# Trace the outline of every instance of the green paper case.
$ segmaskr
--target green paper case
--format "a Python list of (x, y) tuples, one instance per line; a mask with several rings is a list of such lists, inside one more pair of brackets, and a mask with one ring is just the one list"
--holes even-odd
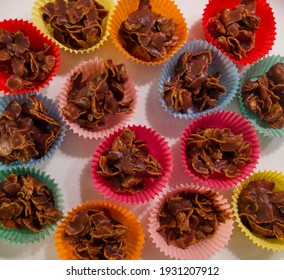
[[(34, 232), (26, 228), (20, 230), (16, 229), (9, 229), (5, 228), (0, 225), (0, 239), (14, 243), (20, 244), (35, 243), (45, 239), (49, 236), (51, 236), (54, 232), (57, 227), (59, 220), (55, 225), (46, 225), (43, 231), (39, 232)], [(1, 171), (0, 176), (0, 183), (8, 176), (13, 173), (17, 175), (23, 175), (28, 174), (35, 177), (39, 180), (43, 182), (53, 193), (55, 206), (58, 210), (63, 211), (63, 197), (61, 191), (58, 186), (52, 178), (44, 172), (34, 168), (24, 167), (17, 167), (19, 168), (8, 169), (10, 170)]]
[(256, 62), (247, 68), (241, 75), (238, 90), (238, 101), (241, 113), (244, 116), (248, 119), (257, 132), (257, 133), (269, 138), (278, 138), (284, 136), (284, 128), (272, 128), (267, 125), (266, 122), (259, 119), (257, 114), (253, 113), (243, 102), (242, 95), (241, 91), (243, 83), (248, 79), (253, 79), (257, 78), (261, 76), (266, 72), (274, 65), (279, 62), (284, 64), (284, 57), (277, 55), (271, 55), (273, 56), (268, 56)]

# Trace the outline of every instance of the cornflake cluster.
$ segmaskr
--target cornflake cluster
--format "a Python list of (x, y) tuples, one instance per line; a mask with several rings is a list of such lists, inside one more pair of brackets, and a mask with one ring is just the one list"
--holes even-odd
[(267, 180), (258, 180), (250, 182), (246, 188), (242, 190), (239, 196), (238, 203), (238, 210), (241, 220), (246, 227), (251, 231), (264, 237), (283, 239), (284, 237), (284, 191), (273, 191), (275, 183), (271, 181)]
[(221, 207), (215, 207), (214, 202), (216, 195), (213, 191), (209, 190), (202, 194), (189, 192), (181, 193), (175, 196), (171, 196), (166, 199), (158, 214), (158, 218), (160, 225), (157, 231), (165, 236), (167, 244), (174, 244), (183, 249), (195, 244), (207, 238), (211, 238), (216, 232), (220, 223), (225, 223), (230, 218), (230, 214), (226, 210), (222, 210)]
[(209, 20), (206, 27), (209, 33), (216, 41), (225, 52), (239, 60), (243, 58), (250, 51), (254, 48), (255, 42), (255, 30), (257, 30), (260, 21), (260, 17), (256, 13), (256, 0), (241, 0), (239, 5), (234, 8), (227, 8), (210, 19)]
[(86, 211), (80, 211), (74, 216), (73, 220), (69, 222), (63, 234), (63, 238), (71, 245), (73, 246), (73, 253), (78, 259), (95, 260), (122, 260), (127, 258), (126, 245), (126, 235), (128, 228), (122, 224), (113, 219), (108, 209), (91, 209)]
[(58, 122), (48, 115), (48, 113), (41, 102), (33, 95), (28, 98), (32, 102), (30, 107), (27, 101), (21, 104), (17, 101), (11, 101), (0, 116), (0, 161), (5, 164), (10, 164), (16, 161), (26, 162), (34, 158), (39, 158), (43, 156), (47, 153), (51, 146), (57, 138), (62, 129)]
[(50, 49), (50, 45), (44, 43), (44, 49), (40, 50), (34, 50), (31, 48), (29, 38), (25, 36), (24, 32), (20, 30), (14, 32), (10, 32), (0, 28), (0, 70), (11, 74), (6, 82), (6, 86), (13, 92), (19, 91), (24, 88), (29, 89), (33, 89), (38, 83), (42, 83), (47, 78), (54, 67), (56, 62), (55, 56), (48, 54)]
[(62, 212), (57, 209), (55, 205), (52, 191), (42, 182), (36, 178), (28, 174), (26, 175), (21, 175), (11, 174), (0, 183), (0, 222), (3, 227), (8, 228), (22, 229), (26, 228), (34, 232), (39, 232), (43, 230), (45, 225), (54, 225), (57, 221), (63, 217)]
[(245, 81), (242, 86), (242, 98), (245, 105), (253, 112), (258, 115), (259, 119), (265, 121), (268, 126), (274, 128), (284, 128), (284, 110), (283, 112), (284, 104), (284, 65), (281, 63), (277, 63), (271, 67), (268, 72), (265, 73), (254, 81), (250, 80)]
[(187, 163), (190, 168), (192, 167), (196, 172), (206, 178), (212, 174), (221, 174), (227, 176), (225, 177), (234, 178), (240, 176), (241, 174), (239, 167), (243, 166), (251, 162), (252, 151), (250, 142), (244, 140), (242, 134), (235, 135), (229, 128), (225, 128), (221, 129), (217, 128), (210, 128), (204, 129), (198, 128), (195, 132), (187, 136), (186, 141), (186, 145)]
[(161, 59), (167, 55), (171, 48), (177, 45), (180, 38), (175, 33), (178, 26), (174, 23), (172, 19), (166, 18), (159, 14), (155, 14), (151, 9), (150, 0), (140, 0), (138, 10), (128, 15), (127, 19), (123, 21), (119, 30), (119, 34), (122, 44), (126, 51), (135, 57), (144, 61), (156, 61)]
[(71, 121), (81, 126), (90, 130), (103, 127), (111, 115), (128, 114), (132, 112), (131, 105), (134, 99), (125, 100), (125, 88), (124, 86), (128, 79), (124, 64), (113, 64), (112, 60), (104, 60), (105, 70), (101, 73), (98, 71), (84, 79), (82, 72), (77, 72), (72, 75), (71, 80), (71, 85), (67, 95), (67, 105), (62, 110), (64, 116)]
[(54, 38), (64, 45), (65, 45), (74, 49), (86, 49), (95, 45), (101, 38), (103, 34), (102, 23), (108, 14), (107, 10), (95, 0), (70, 0), (66, 2), (63, 0), (55, 0), (54, 3), (50, 2), (40, 8), (44, 21), (48, 24), (50, 24), (53, 29), (53, 34)]
[(218, 72), (213, 75), (209, 74), (208, 69), (209, 66), (212, 62), (212, 54), (210, 50), (206, 50), (196, 53), (184, 52), (179, 58), (174, 69), (176, 75), (172, 77), (170, 81), (164, 83), (164, 88), (162, 93), (162, 97), (165, 101), (168, 108), (173, 109), (181, 113), (187, 113), (187, 111), (197, 107), (199, 111), (203, 111), (209, 108), (216, 107), (219, 99), (219, 94), (226, 94), (226, 87), (222, 86), (220, 83), (221, 74)]
[(137, 138), (135, 132), (125, 128), (120, 135), (115, 138), (111, 148), (103, 153), (99, 160), (99, 167), (97, 171), (100, 175), (108, 179), (111, 179), (113, 183), (113, 187), (116, 192), (126, 192), (135, 194), (143, 191), (145, 187), (143, 181), (150, 178), (157, 179), (161, 176), (162, 168), (158, 161), (149, 153), (146, 142)]

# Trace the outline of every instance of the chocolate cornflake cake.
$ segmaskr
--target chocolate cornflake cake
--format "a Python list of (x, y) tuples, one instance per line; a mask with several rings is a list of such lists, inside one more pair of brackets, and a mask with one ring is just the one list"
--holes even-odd
[(203, 177), (207, 178), (211, 175), (218, 174), (222, 174), (229, 178), (234, 178), (241, 175), (240, 167), (243, 166), (252, 161), (251, 156), (252, 156), (251, 143), (244, 140), (242, 134), (235, 134), (228, 128), (208, 128), (204, 129), (200, 128), (193, 133), (187, 136), (186, 141), (186, 146), (187, 162), (188, 166)]
[(216, 41), (224, 51), (229, 55), (234, 57), (239, 60), (243, 58), (250, 51), (254, 48), (255, 44), (255, 32), (258, 28), (259, 23), (261, 19), (256, 13), (257, 0), (241, 0), (237, 6), (233, 8), (227, 8), (210, 18), (206, 26), (209, 33)]
[(133, 99), (127, 97), (126, 94), (125, 85), (128, 80), (128, 76), (124, 64), (114, 64), (111, 59), (103, 60), (104, 66), (104, 71), (96, 71), (92, 74), (88, 75), (88, 74), (83, 75), (82, 71), (75, 72), (71, 77), (70, 86), (68, 90), (66, 104), (62, 109), (63, 115), (69, 120), (83, 128), (90, 130), (95, 130), (105, 127), (110, 117), (116, 115), (128, 114), (132, 113), (132, 105)]
[(238, 213), (240, 217), (243, 224), (252, 232), (260, 235), (267, 238), (271, 238), (284, 239), (284, 191), (278, 191), (274, 190), (275, 184), (273, 181), (267, 180), (266, 179), (262, 180), (250, 181), (246, 188), (242, 190), (239, 196), (238, 201)]
[(207, 238), (214, 236), (220, 223), (225, 223), (230, 217), (229, 213), (221, 207), (216, 207), (214, 200), (217, 194), (213, 191), (209, 190), (203, 193), (187, 192), (182, 192), (176, 195), (167, 197), (164, 202), (158, 214), (158, 218), (160, 225), (157, 231), (161, 233), (165, 237), (167, 244), (173, 244), (183, 249), (185, 249)]
[(143, 191), (145, 187), (143, 181), (146, 179), (158, 179), (162, 174), (162, 167), (158, 161), (151, 155), (147, 147), (147, 142), (137, 138), (135, 132), (129, 129), (124, 129), (114, 140), (111, 148), (103, 153), (99, 160), (99, 166), (97, 171), (100, 175), (113, 182), (113, 190), (119, 193), (130, 193), (135, 194)]
[(156, 61), (166, 56), (173, 47), (177, 45), (180, 39), (175, 33), (178, 26), (173, 21), (173, 19), (165, 17), (152, 11), (150, 0), (140, 0), (139, 3), (138, 9), (127, 16), (129, 17), (124, 21), (122, 23), (119, 30), (119, 36), (123, 46), (127, 52), (135, 57), (144, 61)]
[(17, 229), (19, 230), (26, 228), (34, 232), (40, 232), (44, 230), (45, 225), (54, 225), (57, 221), (63, 217), (62, 212), (57, 209), (54, 200), (53, 192), (45, 184), (35, 177), (28, 174), (24, 175), (17, 175), (12, 173), (0, 183), (0, 224), (5, 228)]
[(10, 32), (4, 29), (0, 29), (0, 70), (11, 74), (7, 80), (6, 85), (11, 92), (16, 92), (24, 88), (31, 90), (36, 87), (36, 84), (44, 82), (54, 68), (56, 61), (55, 55), (48, 54), (51, 46), (45, 43), (43, 49), (37, 50), (33, 49), (30, 45), (30, 41), (23, 31), (19, 30), (14, 32)]
[(10, 102), (0, 116), (0, 161), (5, 164), (10, 164), (17, 161), (22, 162), (27, 162), (33, 159), (37, 159), (43, 157), (49, 150), (52, 145), (56, 140), (62, 130), (60, 123), (59, 123), (49, 115), (45, 107), (35, 95), (29, 96), (29, 101), (21, 103), (15, 100)]
[(284, 67), (283, 63), (277, 63), (261, 76), (256, 79), (249, 79), (245, 81), (242, 86), (241, 92), (243, 101), (246, 106), (271, 128), (284, 128), (284, 110), (283, 112), (284, 104)]
[(92, 209), (85, 211), (78, 211), (71, 221), (67, 225), (63, 233), (63, 237), (73, 248), (73, 253), (78, 259), (101, 260), (123, 260), (127, 258), (126, 245), (126, 236), (128, 228), (114, 219), (111, 215), (110, 211), (102, 208)]
[(40, 8), (43, 14), (42, 13), (43, 20), (53, 28), (53, 34), (54, 38), (64, 45), (74, 49), (87, 49), (99, 42), (103, 35), (103, 30), (102, 26), (103, 20), (108, 16), (108, 11), (100, 4), (95, 0), (72, 0), (68, 1), (60, 0), (55, 0), (54, 3), (50, 2)]
[(162, 93), (162, 97), (165, 101), (167, 107), (181, 113), (186, 113), (190, 110), (197, 108), (198, 111), (204, 111), (208, 109), (216, 107), (220, 95), (226, 94), (226, 88), (220, 84), (221, 72), (216, 72), (213, 76), (209, 73), (208, 69), (212, 61), (212, 52), (209, 50), (205, 50), (197, 53), (185, 52), (179, 57), (174, 69), (175, 74), (169, 81), (164, 83), (164, 88)]

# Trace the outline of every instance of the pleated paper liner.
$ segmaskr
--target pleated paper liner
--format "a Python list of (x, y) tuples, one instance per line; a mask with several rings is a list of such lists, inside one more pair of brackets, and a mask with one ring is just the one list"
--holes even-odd
[(99, 160), (102, 154), (111, 147), (115, 137), (119, 136), (124, 128), (117, 130), (106, 138), (99, 146), (94, 153), (91, 164), (93, 184), (97, 190), (107, 198), (126, 204), (138, 204), (147, 202), (151, 200), (161, 192), (165, 187), (171, 175), (173, 166), (173, 158), (171, 150), (166, 140), (154, 130), (145, 126), (136, 125), (124, 127), (134, 131), (138, 139), (146, 141), (149, 152), (159, 162), (162, 167), (162, 175), (157, 179), (146, 178), (142, 181), (145, 187), (144, 190), (136, 194), (126, 193), (118, 193), (113, 190), (113, 182), (105, 178), (99, 174), (97, 172), (99, 164)]
[(263, 237), (250, 231), (242, 222), (239, 216), (238, 211), (238, 205), (237, 207), (239, 196), (242, 190), (245, 189), (250, 182), (258, 180), (266, 180), (273, 181), (275, 184), (274, 191), (284, 191), (284, 173), (277, 171), (273, 171), (265, 170), (263, 171), (259, 171), (253, 174), (247, 179), (240, 184), (234, 189), (233, 196), (232, 207), (234, 218), (237, 224), (240, 229), (245, 235), (247, 237), (257, 246), (268, 250), (277, 251), (284, 250), (284, 239), (268, 238)]
[(105, 68), (104, 64), (104, 60), (99, 58), (95, 58), (93, 59), (82, 63), (73, 69), (68, 76), (58, 98), (58, 102), (61, 114), (68, 127), (75, 133), (84, 138), (95, 139), (102, 139), (112, 133), (116, 130), (122, 127), (127, 125), (132, 119), (137, 106), (137, 90), (133, 80), (129, 74), (130, 73), (126, 73), (128, 78), (124, 86), (125, 92), (125, 101), (133, 100), (131, 104), (132, 113), (126, 114), (111, 115), (103, 127), (91, 130), (84, 128), (72, 121), (67, 119), (62, 113), (62, 109), (67, 105), (67, 101), (68, 93), (70, 89), (71, 78), (73, 74), (82, 70), (83, 78), (86, 78), (96, 72), (104, 73), (103, 72)]
[[(247, 53), (248, 54), (241, 59), (238, 59), (229, 55), (228, 56), (234, 63), (240, 65), (244, 65), (251, 64), (269, 53), (269, 52), (273, 47), (276, 35), (276, 24), (273, 11), (269, 3), (265, 0), (256, 0), (256, 14), (260, 16), (261, 18), (258, 28), (255, 32), (255, 45), (253, 49)], [(210, 18), (214, 16), (226, 8), (233, 8), (240, 4), (240, 0), (209, 0), (203, 12), (202, 19), (202, 24), (203, 28), (207, 41), (213, 44), (218, 48), (222, 50), (215, 40), (211, 36), (207, 30), (206, 26)]]
[[(239, 74), (237, 69), (234, 63), (226, 57), (223, 53), (210, 43), (202, 40), (194, 40), (189, 42), (188, 42), (171, 58), (166, 62), (164, 66), (160, 75), (159, 91), (161, 96), (160, 99), (162, 105), (167, 112), (176, 118), (185, 119), (193, 119), (202, 115), (216, 111), (218, 111), (224, 108), (229, 105), (235, 96), (237, 91), (239, 79)], [(164, 88), (164, 83), (169, 82), (171, 78), (175, 76), (175, 72), (174, 69), (177, 62), (181, 55), (185, 52), (198, 53), (205, 50), (210, 50), (212, 53), (212, 62), (208, 68), (208, 72), (213, 76), (216, 72), (220, 72), (221, 74), (220, 84), (226, 87), (226, 94), (219, 96), (219, 100), (216, 107), (212, 108), (199, 112), (197, 108), (190, 110), (186, 113), (181, 113), (177, 111), (173, 108), (172, 109), (168, 108), (165, 101), (162, 97), (162, 93)]]
[(176, 259), (185, 260), (189, 259), (194, 260), (203, 259), (207, 259), (215, 254), (226, 246), (232, 235), (233, 225), (232, 215), (230, 206), (225, 198), (215, 190), (210, 190), (215, 194), (214, 201), (215, 208), (224, 210), (228, 213), (230, 218), (224, 223), (220, 223), (216, 232), (211, 238), (207, 238), (185, 249), (180, 248), (173, 244), (168, 245), (165, 238), (157, 230), (160, 226), (158, 218), (158, 214), (167, 197), (174, 196), (182, 192), (198, 193), (202, 194), (209, 190), (209, 188), (201, 185), (189, 184), (184, 185), (180, 185), (173, 188), (165, 194), (159, 196), (155, 205), (151, 211), (148, 226), (148, 230), (150, 234), (150, 237), (157, 248), (167, 256)]
[(243, 102), (242, 94), (241, 92), (242, 86), (245, 81), (249, 79), (253, 80), (261, 76), (266, 72), (274, 65), (277, 63), (284, 63), (284, 57), (277, 55), (270, 55), (272, 56), (267, 56), (258, 61), (251, 65), (246, 68), (245, 72), (241, 74), (238, 91), (238, 100), (240, 108), (241, 114), (245, 116), (251, 123), (252, 125), (259, 134), (269, 138), (278, 138), (284, 136), (284, 128), (275, 128), (269, 127), (265, 121), (259, 119), (258, 115), (252, 112)]
[[(60, 125), (61, 129), (62, 129), (57, 138), (51, 146), (46, 154), (40, 158), (36, 158), (32, 159), (27, 162), (16, 161), (10, 164), (5, 164), (0, 161), (0, 170), (9, 169), (8, 168), (29, 166), (41, 163), (52, 156), (56, 151), (59, 147), (64, 138), (66, 131), (65, 124), (62, 118), (59, 113), (58, 107), (56, 104), (56, 102), (38, 93), (36, 97), (43, 105), (47, 111), (49, 116), (56, 120)], [(26, 94), (14, 95), (7, 95), (0, 97), (0, 116), (10, 102), (15, 100), (22, 104), (26, 102), (31, 106), (31, 102), (28, 97), (35, 94), (31, 92)]]
[(72, 246), (65, 241), (63, 237), (63, 234), (67, 225), (79, 211), (86, 211), (92, 209), (108, 209), (112, 217), (118, 222), (122, 224), (128, 228), (126, 236), (126, 242), (127, 260), (134, 260), (139, 259), (143, 249), (144, 243), (144, 233), (141, 225), (137, 218), (127, 209), (115, 203), (104, 201), (88, 201), (80, 205), (78, 205), (69, 212), (67, 214), (61, 221), (57, 229), (55, 236), (55, 242), (56, 250), (60, 258), (64, 260), (76, 260), (77, 258), (73, 253)]
[[(260, 155), (260, 150), (259, 141), (257, 135), (255, 131), (248, 120), (242, 116), (236, 113), (228, 111), (222, 111), (218, 112), (214, 112), (200, 117), (192, 121), (184, 131), (181, 138), (181, 156), (182, 164), (186, 172), (191, 178), (195, 179), (198, 183), (207, 185), (213, 188), (218, 188), (223, 189), (235, 186), (236, 185), (250, 176), (255, 169), (258, 163)], [(186, 139), (188, 135), (195, 132), (197, 128), (204, 128), (202, 129), (211, 128), (230, 128), (233, 134), (242, 134), (244, 141), (247, 141), (251, 143), (251, 147), (252, 153), (251, 158), (252, 162), (248, 163), (245, 165), (239, 167), (241, 174), (240, 176), (233, 178), (229, 178), (222, 174), (211, 174), (206, 178), (196, 172), (193, 168), (188, 166), (187, 162), (186, 147)]]
[[(33, 5), (32, 12), (32, 20), (35, 25), (45, 34), (51, 38), (51, 39), (59, 48), (64, 50), (64, 51), (76, 54), (80, 54), (89, 53), (98, 49), (107, 41), (110, 33), (109, 21), (112, 15), (114, 6), (114, 0), (97, 0), (98, 3), (104, 6), (105, 9), (109, 12), (107, 16), (102, 23), (103, 35), (98, 43), (91, 47), (86, 49), (79, 49), (79, 50), (68, 47), (56, 40), (53, 35), (53, 29), (50, 25), (45, 23), (42, 17), (42, 13), (40, 9), (43, 6), (48, 3), (54, 3), (56, 0), (36, 0)], [(64, 0), (67, 2), (69, 0)]]
[(60, 55), (58, 47), (46, 36), (35, 26), (30, 22), (26, 20), (20, 19), (9, 19), (7, 20), (0, 21), (0, 29), (6, 30), (10, 32), (15, 32), (20, 30), (24, 32), (26, 37), (28, 37), (30, 42), (30, 48), (37, 51), (40, 50), (44, 50), (44, 44), (50, 45), (50, 50), (46, 53), (55, 57), (55, 65), (54, 67), (47, 77), (43, 82), (33, 81), (34, 88), (30, 89), (25, 87), (17, 91), (13, 91), (7, 87), (6, 83), (8, 78), (14, 73), (9, 72), (0, 71), (0, 89), (6, 94), (19, 94), (26, 93), (32, 90), (36, 92), (48, 85), (52, 80), (57, 73), (60, 63)]
[[(0, 239), (13, 243), (20, 244), (34, 243), (39, 242), (54, 234), (54, 230), (55, 232), (58, 222), (53, 225), (45, 225), (43, 231), (39, 232), (34, 232), (26, 228), (20, 230), (16, 229), (11, 229), (5, 228), (0, 225)], [(36, 178), (44, 183), (53, 193), (55, 206), (58, 210), (63, 211), (63, 197), (60, 189), (53, 179), (48, 175), (44, 172), (34, 168), (26, 167), (17, 167), (7, 170), (0, 172), (0, 183), (8, 176), (13, 173), (17, 175), (23, 175), (28, 174)]]
[(164, 62), (169, 58), (186, 42), (188, 34), (188, 30), (186, 22), (182, 12), (174, 2), (169, 0), (151, 0), (150, 3), (152, 7), (152, 11), (165, 17), (173, 19), (174, 23), (178, 24), (178, 28), (176, 29), (176, 33), (180, 38), (179, 43), (169, 51), (165, 57), (161, 58), (161, 60), (153, 61), (148, 62), (137, 58), (129, 54), (126, 50), (122, 45), (119, 36), (119, 30), (122, 23), (124, 21), (127, 19), (129, 14), (137, 10), (139, 4), (139, 0), (118, 0), (112, 17), (110, 21), (110, 36), (115, 45), (123, 55), (135, 62), (151, 66), (160, 64)]

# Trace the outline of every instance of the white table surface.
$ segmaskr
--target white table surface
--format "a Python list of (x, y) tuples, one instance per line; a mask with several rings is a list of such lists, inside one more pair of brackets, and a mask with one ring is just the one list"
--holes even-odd
[[(117, 50), (110, 39), (98, 51), (85, 55), (75, 55), (61, 51), (61, 64), (57, 76), (53, 79), (48, 87), (42, 91), (49, 97), (55, 99), (59, 92), (69, 71), (77, 65), (96, 56), (103, 58), (112, 58), (115, 63), (125, 63), (128, 71), (136, 83), (138, 91), (138, 107), (135, 113), (133, 123), (149, 126), (164, 136), (172, 147), (175, 160), (174, 172), (169, 184), (172, 186), (190, 181), (181, 166), (179, 159), (179, 139), (183, 130), (190, 121), (175, 119), (164, 111), (158, 98), (158, 79), (162, 66), (149, 67), (138, 65), (125, 57)], [(79, 137), (71, 131), (67, 131), (66, 136), (60, 147), (52, 157), (38, 167), (54, 178), (62, 190), (64, 198), (64, 214), (76, 205), (89, 200), (103, 199), (102, 195), (97, 192), (92, 184), (90, 162), (94, 149), (100, 144), (101, 140), (87, 140)], [(226, 247), (209, 259), (215, 260), (254, 259), (284, 259), (284, 251), (274, 252), (258, 248), (235, 226), (231, 239)], [(16, 245), (0, 240), (0, 259), (22, 259), (55, 260), (59, 258), (55, 250), (53, 235), (44, 241), (31, 245)], [(260, 137), (261, 156), (256, 170), (276, 170), (284, 172), (283, 158), (284, 154), (284, 146), (283, 139), (271, 139)], [(187, 21), (189, 29), (189, 39), (205, 39), (201, 24), (201, 16), (207, 0), (176, 0), (182, 11)], [(158, 251), (152, 242), (147, 231), (148, 212), (151, 208), (151, 203), (136, 206), (126, 206), (140, 219), (145, 231), (145, 244), (141, 259), (152, 260), (170, 259)], [(33, 5), (33, 0), (0, 0), (0, 20), (12, 18), (21, 18), (31, 20), (31, 9)], [(277, 34), (274, 46), (270, 54), (277, 54), (284, 55), (284, 37), (284, 23), (283, 19), (284, 9), (284, 0), (268, 0), (273, 9), (277, 23)], [(239, 112), (236, 97), (228, 109)], [(232, 189), (221, 192), (230, 200)]]

